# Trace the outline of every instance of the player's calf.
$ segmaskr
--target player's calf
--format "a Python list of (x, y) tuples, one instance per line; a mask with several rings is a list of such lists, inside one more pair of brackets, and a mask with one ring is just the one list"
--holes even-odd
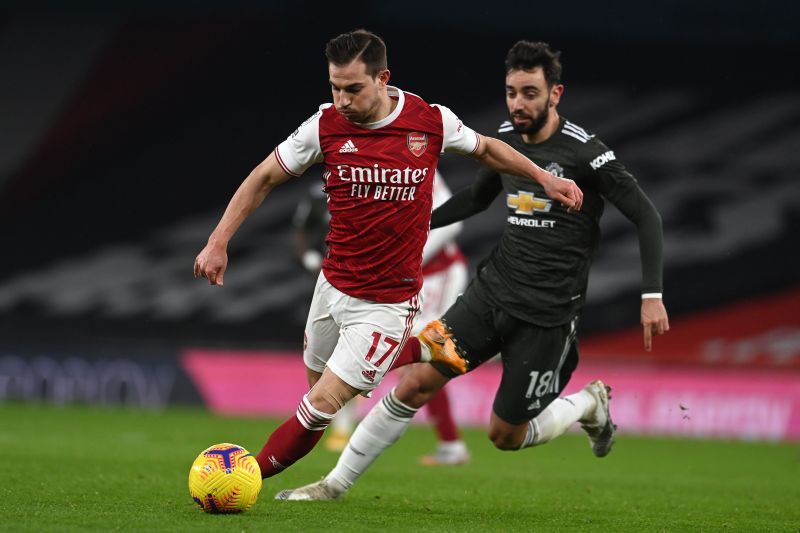
[(430, 365), (417, 365), (412, 367), (405, 374), (394, 390), (395, 397), (405, 405), (418, 409), (427, 403), (450, 379), (444, 376), (434, 367)]

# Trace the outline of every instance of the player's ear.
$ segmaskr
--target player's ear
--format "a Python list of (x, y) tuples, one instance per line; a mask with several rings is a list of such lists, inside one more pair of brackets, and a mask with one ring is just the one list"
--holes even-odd
[(390, 72), (388, 69), (384, 69), (377, 74), (377, 78), (380, 90), (387, 86), (390, 78)]
[(550, 101), (550, 107), (555, 107), (559, 104), (560, 99), (564, 92), (564, 84), (556, 84), (551, 88)]

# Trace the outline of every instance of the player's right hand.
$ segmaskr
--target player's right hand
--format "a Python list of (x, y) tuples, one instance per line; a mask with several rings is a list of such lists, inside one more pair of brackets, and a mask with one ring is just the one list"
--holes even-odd
[(195, 278), (206, 278), (211, 285), (223, 286), (223, 279), (228, 260), (226, 249), (218, 245), (209, 243), (200, 253), (195, 260), (194, 267), (194, 274)]
[(568, 212), (576, 212), (581, 209), (583, 200), (583, 194), (581, 190), (574, 181), (570, 179), (557, 177), (551, 174), (552, 179), (544, 184), (545, 193), (552, 199), (561, 203), (567, 208)]

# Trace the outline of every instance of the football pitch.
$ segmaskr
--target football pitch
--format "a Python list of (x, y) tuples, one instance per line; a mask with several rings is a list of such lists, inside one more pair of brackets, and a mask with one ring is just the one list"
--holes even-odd
[(474, 458), (466, 467), (419, 467), (417, 457), (433, 449), (434, 435), (428, 427), (416, 426), (379, 460), (343, 500), (336, 502), (279, 502), (272, 499), (276, 491), (314, 481), (332, 468), (337, 456), (320, 448), (279, 476), (267, 480), (254, 509), (241, 515), (204, 515), (189, 497), (187, 486), (188, 468), (199, 451), (216, 442), (235, 442), (256, 453), (278, 421), (217, 417), (200, 410), (176, 409), (156, 413), (115, 409), (59, 408), (0, 404), (0, 528), (4, 531), (96, 530), (167, 531), (776, 531), (800, 531), (800, 448), (795, 444), (751, 443), (646, 438), (621, 435), (612, 453), (606, 459), (594, 459), (584, 436), (573, 433), (545, 446), (516, 453), (499, 452), (492, 447), (483, 430), (463, 431)]

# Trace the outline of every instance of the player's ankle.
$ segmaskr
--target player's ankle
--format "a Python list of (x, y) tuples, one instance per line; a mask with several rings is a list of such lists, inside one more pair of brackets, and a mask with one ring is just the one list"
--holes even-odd
[(578, 394), (580, 394), (582, 400), (585, 400), (585, 406), (583, 414), (578, 422), (584, 422), (593, 419), (595, 412), (597, 408), (597, 400), (592, 394), (585, 390), (581, 390)]
[(341, 480), (334, 476), (330, 474), (324, 478), (330, 490), (338, 495), (344, 494), (352, 486), (352, 482), (348, 482), (344, 480)]

